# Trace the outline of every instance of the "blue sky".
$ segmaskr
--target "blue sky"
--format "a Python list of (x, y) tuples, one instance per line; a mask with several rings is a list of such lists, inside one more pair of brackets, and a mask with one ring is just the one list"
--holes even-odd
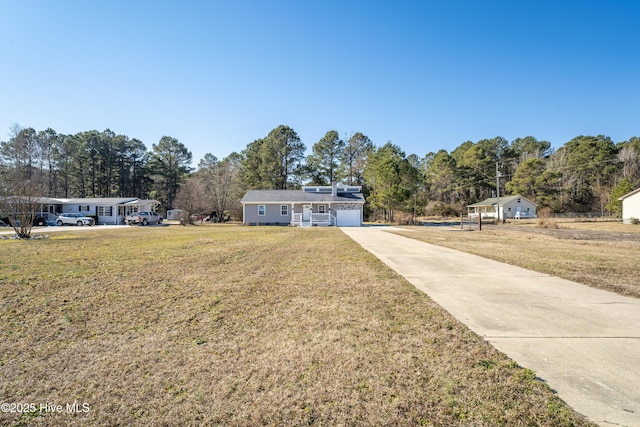
[(263, 136), (282, 123), (293, 128), (309, 148), (332, 128), (344, 136), (359, 131), (369, 136), (377, 146), (391, 141), (409, 154), (423, 155), (443, 148), (450, 152), (465, 141), (502, 136), (509, 140), (530, 135), (559, 147), (575, 136), (605, 134), (618, 143), (640, 134), (640, 1), (539, 0), (533, 1), (426, 1), (118, 1), (18, 1), (0, 0), (0, 139), (7, 140), (12, 123), (41, 130), (50, 127), (62, 134), (108, 129), (143, 141), (149, 149), (164, 135), (175, 137), (192, 151), (195, 165), (208, 151), (221, 158)]

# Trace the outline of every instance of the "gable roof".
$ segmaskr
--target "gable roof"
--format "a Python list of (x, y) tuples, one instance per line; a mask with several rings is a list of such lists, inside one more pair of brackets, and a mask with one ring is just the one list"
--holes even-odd
[(138, 205), (153, 204), (160, 205), (161, 203), (154, 199), (137, 199), (137, 198), (130, 201), (121, 203), (124, 205)]
[(51, 200), (56, 200), (60, 203), (67, 204), (106, 204), (104, 205), (113, 204), (122, 204), (134, 201), (138, 201), (140, 199), (133, 197), (106, 197), (102, 198), (56, 198)]
[[(536, 206), (536, 204), (525, 198), (519, 195), (515, 195), (511, 196), (505, 196), (499, 198), (501, 207), (508, 204), (517, 199), (525, 200), (530, 203)], [(498, 202), (498, 198), (488, 198), (484, 200), (484, 201), (469, 205), (466, 206), (468, 207), (496, 206)]]
[(284, 203), (307, 202), (341, 202), (366, 203), (362, 193), (348, 192), (337, 192), (336, 197), (329, 193), (307, 192), (300, 190), (249, 190), (242, 199), (240, 203)]
[(640, 187), (618, 198), (619, 201), (621, 201), (638, 193), (640, 193)]
[(113, 197), (91, 198), (67, 198), (37, 197), (37, 203), (55, 205), (59, 204), (66, 205), (74, 204), (83, 205), (131, 205), (154, 204), (160, 205), (160, 202), (152, 199), (146, 200), (133, 197)]

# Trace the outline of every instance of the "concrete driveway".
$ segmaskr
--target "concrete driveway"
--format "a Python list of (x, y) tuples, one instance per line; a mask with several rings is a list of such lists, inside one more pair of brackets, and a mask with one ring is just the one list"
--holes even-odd
[(385, 227), (341, 228), (350, 237), (430, 297), (456, 318), (522, 366), (531, 369), (574, 409), (602, 426), (640, 426), (640, 300), (592, 288), (559, 278), (385, 232)]

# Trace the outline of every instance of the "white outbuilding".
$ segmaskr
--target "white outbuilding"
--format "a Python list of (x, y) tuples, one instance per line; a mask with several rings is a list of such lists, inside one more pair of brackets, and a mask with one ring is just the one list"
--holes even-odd
[(171, 210), (167, 210), (167, 220), (180, 220), (182, 215), (184, 211), (180, 209), (169, 209)]
[(537, 205), (529, 200), (519, 195), (512, 195), (498, 198), (489, 198), (481, 202), (475, 203), (467, 206), (469, 216), (476, 216), (480, 215), (484, 218), (497, 218), (504, 219), (513, 218), (517, 219), (524, 218), (536, 218), (536, 209)]
[(628, 224), (634, 223), (634, 220), (640, 220), (640, 187), (631, 192), (617, 199), (622, 201), (622, 211), (623, 223)]

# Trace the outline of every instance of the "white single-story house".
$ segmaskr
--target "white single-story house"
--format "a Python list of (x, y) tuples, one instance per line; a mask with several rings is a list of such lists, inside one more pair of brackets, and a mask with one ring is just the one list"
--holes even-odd
[(39, 212), (36, 212), (36, 217), (41, 217), (48, 223), (54, 223), (58, 215), (62, 213), (79, 213), (97, 218), (97, 224), (123, 224), (125, 216), (132, 213), (142, 211), (155, 211), (157, 207), (160, 203), (155, 200), (145, 200), (132, 197), (116, 198), (118, 197), (106, 198), (54, 198), (42, 197), (40, 200), (40, 207)]
[(506, 196), (498, 198), (490, 198), (478, 203), (467, 205), (469, 216), (476, 216), (480, 215), (484, 218), (497, 218), (499, 212), (499, 219), (513, 218), (517, 219), (524, 218), (536, 218), (536, 204), (525, 198), (519, 195), (512, 196)]
[(365, 200), (360, 186), (335, 185), (331, 186), (304, 186), (299, 190), (249, 190), (240, 201), (243, 207), (243, 224), (248, 225), (289, 225), (306, 227), (315, 226), (361, 226), (363, 222), (363, 212)]
[(631, 192), (617, 199), (622, 201), (622, 211), (623, 223), (630, 224), (634, 222), (633, 219), (640, 220), (640, 187)]

